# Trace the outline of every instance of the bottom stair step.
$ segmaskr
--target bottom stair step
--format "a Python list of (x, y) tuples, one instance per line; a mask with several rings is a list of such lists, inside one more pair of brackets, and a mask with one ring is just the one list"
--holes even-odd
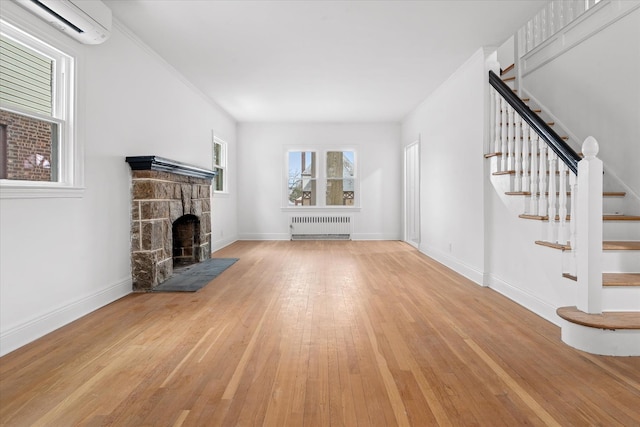
[(558, 316), (572, 323), (593, 328), (612, 330), (621, 329), (640, 329), (640, 312), (604, 312), (601, 314), (589, 314), (577, 309), (574, 305), (570, 307), (561, 307), (556, 310)]

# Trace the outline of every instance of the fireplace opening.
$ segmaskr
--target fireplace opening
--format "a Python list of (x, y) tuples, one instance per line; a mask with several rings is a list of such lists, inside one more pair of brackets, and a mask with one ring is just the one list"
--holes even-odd
[(173, 263), (174, 269), (199, 262), (200, 232), (200, 221), (196, 215), (187, 214), (177, 219), (172, 225), (173, 243)]

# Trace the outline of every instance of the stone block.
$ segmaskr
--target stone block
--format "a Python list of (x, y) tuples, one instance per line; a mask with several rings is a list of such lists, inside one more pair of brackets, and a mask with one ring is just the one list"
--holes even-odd
[(134, 252), (132, 255), (132, 272), (133, 290), (148, 290), (157, 284), (157, 271), (156, 267), (157, 261), (157, 252)]
[(134, 222), (135, 221), (140, 219), (140, 202), (136, 201), (133, 201), (131, 207), (131, 218)]
[(140, 201), (140, 211), (141, 219), (145, 220), (152, 219), (161, 219), (169, 217), (169, 202), (164, 200), (161, 201), (155, 200), (153, 201)]
[(203, 199), (201, 200), (202, 204), (202, 213), (209, 213), (211, 210), (211, 203), (210, 199), (206, 198), (208, 199)]
[(147, 180), (133, 180), (133, 186), (132, 191), (134, 200), (148, 199), (152, 199), (156, 198), (155, 195), (154, 187), (152, 182)]
[(162, 258), (172, 258), (173, 254), (173, 243), (172, 228), (172, 224), (169, 219), (165, 219), (162, 223), (163, 237), (163, 241), (162, 245), (163, 247), (163, 251)]
[(190, 213), (194, 215), (199, 217), (201, 216), (203, 211), (202, 206), (202, 201), (198, 199), (194, 200), (192, 200)]
[(154, 250), (163, 249), (163, 244), (162, 221), (156, 220), (152, 220), (148, 221), (141, 221), (142, 229), (142, 233), (140, 237), (141, 245), (142, 250)]
[(184, 215), (184, 211), (182, 201), (180, 200), (172, 200), (170, 201), (169, 202), (169, 219), (172, 224), (179, 218)]
[(200, 217), (200, 229), (203, 234), (211, 233), (211, 218), (210, 213), (204, 213), (204, 211)]
[(210, 192), (211, 186), (209, 185), (200, 185), (199, 188), (199, 198), (204, 199), (210, 199)]
[(142, 249), (141, 247), (140, 230), (140, 221), (134, 221), (132, 222), (131, 231), (131, 250), (134, 251), (138, 251)]
[(165, 281), (172, 276), (173, 272), (173, 258), (167, 258), (169, 259), (164, 259), (158, 262), (157, 267), (157, 284), (160, 284)]

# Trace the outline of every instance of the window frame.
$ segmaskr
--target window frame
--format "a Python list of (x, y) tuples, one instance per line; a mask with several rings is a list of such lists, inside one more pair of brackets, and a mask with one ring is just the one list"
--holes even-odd
[(84, 193), (83, 180), (83, 153), (77, 137), (76, 116), (77, 77), (78, 56), (75, 48), (59, 39), (60, 35), (51, 34), (49, 29), (44, 29), (31, 22), (33, 18), (22, 17), (20, 12), (6, 8), (0, 20), (0, 31), (3, 36), (53, 60), (52, 115), (48, 116), (5, 102), (0, 103), (0, 108), (12, 113), (57, 124), (59, 128), (57, 181), (35, 181), (0, 179), (0, 199), (35, 198), (69, 198), (82, 197)]
[[(227, 142), (215, 135), (213, 135), (212, 146), (212, 167), (214, 171), (222, 170), (222, 190), (217, 190), (217, 182), (218, 176), (214, 177), (215, 185), (212, 186), (213, 194), (229, 194), (228, 185), (228, 146)], [(215, 148), (216, 144), (220, 145), (220, 153), (221, 160), (220, 164), (216, 164), (215, 159)]]
[[(283, 188), (282, 211), (298, 212), (307, 210), (311, 211), (315, 210), (328, 211), (336, 210), (339, 211), (360, 211), (361, 205), (359, 170), (360, 169), (359, 162), (358, 147), (353, 145), (337, 146), (284, 146)], [(289, 154), (292, 152), (312, 152), (316, 154), (316, 205), (312, 206), (307, 206), (301, 205), (295, 206), (290, 204), (289, 199)], [(327, 176), (327, 152), (353, 152), (353, 159), (354, 173), (353, 177), (354, 185), (354, 200), (353, 205), (327, 205), (326, 201), (327, 182), (331, 179), (336, 179)]]

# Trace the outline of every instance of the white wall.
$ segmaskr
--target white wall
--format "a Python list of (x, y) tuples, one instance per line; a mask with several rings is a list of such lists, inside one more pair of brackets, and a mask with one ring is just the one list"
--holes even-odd
[[(637, 194), (640, 195), (640, 99), (640, 21), (640, 8), (601, 30), (574, 47), (551, 60), (523, 78), (522, 87), (530, 93), (581, 141), (591, 134), (598, 140), (600, 147), (599, 157), (603, 160), (606, 169), (616, 175)], [(545, 51), (536, 52), (536, 56), (545, 56)], [(547, 50), (553, 51), (554, 45)], [(592, 19), (598, 19), (597, 13)]]
[(428, 98), (406, 117), (402, 124), (402, 144), (406, 146), (421, 137), (421, 243), (419, 249), (426, 254), (451, 267), (478, 283), (483, 283), (484, 261), (484, 223), (483, 202), (484, 164), (483, 160), (485, 123), (484, 113), (486, 80), (484, 51), (480, 49)]
[[(131, 292), (130, 260), (130, 169), (124, 158), (129, 155), (157, 155), (211, 169), (211, 129), (229, 143), (231, 166), (233, 172), (236, 152), (234, 120), (192, 88), (172, 69), (117, 24), (108, 42), (98, 46), (81, 46), (9, 2), (3, 2), (3, 15), (9, 14), (39, 28), (64, 43), (73, 45), (79, 54), (79, 71), (78, 75), (80, 142), (84, 144), (85, 162), (85, 194), (81, 199), (3, 199), (0, 206), (1, 243), (0, 250), (0, 352), (4, 354), (118, 298)], [(214, 197), (213, 214), (214, 247), (225, 244), (224, 239), (234, 240), (237, 233), (235, 218), (236, 191), (235, 174), (230, 175), (231, 194), (223, 198)]]
[[(348, 212), (354, 217), (354, 239), (400, 239), (401, 185), (401, 175), (402, 161), (398, 146), (400, 130), (398, 124), (283, 124), (243, 123), (238, 125), (238, 195), (239, 238), (244, 239), (289, 239), (288, 218), (294, 212), (283, 208), (285, 182), (284, 178), (285, 160), (285, 147), (295, 145), (299, 146), (332, 147), (356, 146), (361, 197), (361, 210)], [(338, 208), (319, 210), (319, 212), (341, 212)]]

